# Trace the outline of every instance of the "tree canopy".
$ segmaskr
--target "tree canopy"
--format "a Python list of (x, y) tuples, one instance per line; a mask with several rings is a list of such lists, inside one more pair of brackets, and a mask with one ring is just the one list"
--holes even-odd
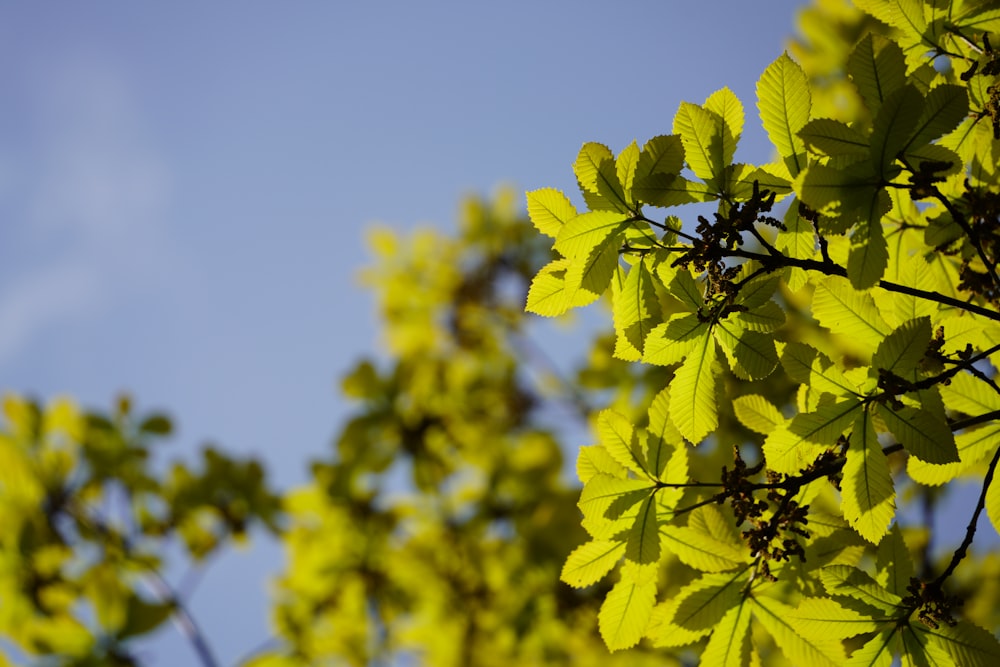
[[(527, 192), (525, 218), (511, 192), (465, 202), (455, 234), (372, 232), (373, 261), (364, 278), (379, 300), (387, 359), (360, 361), (341, 385), (358, 404), (327, 457), (312, 463), (310, 484), (283, 494), (269, 487), (262, 464), (207, 448), (201, 461), (156, 468), (149, 453), (171, 430), (171, 420), (121, 399), (107, 415), (83, 411), (67, 398), (41, 403), (7, 395), (0, 450), (0, 638), (40, 665), (142, 665), (134, 647), (171, 618), (179, 621), (202, 665), (219, 664), (177, 590), (161, 575), (166, 544), (179, 542), (195, 562), (256, 529), (282, 541), (288, 565), (275, 581), (272, 639), (248, 648), (248, 667), (385, 664), (404, 657), (429, 665), (590, 664), (763, 665), (995, 665), (1000, 663), (1000, 552), (981, 548), (984, 531), (1000, 531), (1000, 390), (995, 377), (1000, 361), (1000, 50), (1000, 2), (972, 0), (819, 0), (800, 15), (801, 36), (757, 80), (756, 111), (774, 151), (752, 163), (735, 161), (747, 118), (744, 103), (724, 87), (700, 103), (682, 102), (667, 133), (616, 150), (585, 142), (572, 165), (579, 193), (542, 188)], [(566, 319), (596, 301), (607, 325), (577, 369), (560, 372), (534, 340), (536, 316)], [(971, 487), (954, 542), (932, 529), (944, 502)], [(570, 423), (590, 429), (591, 441), (579, 442)]]

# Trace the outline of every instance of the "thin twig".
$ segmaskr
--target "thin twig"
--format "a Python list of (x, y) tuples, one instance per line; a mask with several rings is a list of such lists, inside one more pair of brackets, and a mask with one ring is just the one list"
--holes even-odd
[(979, 518), (985, 506), (987, 492), (993, 480), (997, 465), (1000, 460), (1000, 447), (998, 447), (990, 463), (984, 479), (980, 495), (975, 509), (966, 530), (966, 534), (962, 542), (954, 553), (948, 566), (943, 573), (929, 585), (940, 590), (944, 582), (949, 578), (966, 555), (973, 541)]

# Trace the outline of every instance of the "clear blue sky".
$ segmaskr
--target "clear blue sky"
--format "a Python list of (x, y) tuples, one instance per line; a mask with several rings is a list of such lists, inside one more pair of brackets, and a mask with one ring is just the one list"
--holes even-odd
[[(323, 455), (347, 408), (335, 392), (338, 377), (359, 355), (375, 352), (376, 324), (371, 301), (353, 279), (365, 260), (363, 229), (374, 220), (406, 228), (422, 221), (450, 225), (460, 195), (510, 183), (520, 188), (575, 187), (570, 165), (582, 141), (599, 140), (615, 148), (668, 131), (680, 100), (700, 101), (721, 86), (730, 86), (748, 107), (743, 159), (767, 161), (753, 99), (754, 82), (793, 31), (794, 0), (672, 2), (285, 2), (22, 2), (0, 7), (0, 287), (0, 387), (44, 397), (69, 393), (91, 406), (108, 406), (118, 391), (130, 390), (141, 406), (168, 409), (180, 425), (173, 452), (187, 454), (207, 440), (265, 458), (276, 481), (286, 487), (305, 480), (307, 458)], [(281, 567), (280, 553), (272, 545), (258, 545), (212, 564), (190, 602), (225, 665), (267, 636), (265, 577)], [(194, 664), (188, 646), (170, 628), (148, 647), (158, 666)]]

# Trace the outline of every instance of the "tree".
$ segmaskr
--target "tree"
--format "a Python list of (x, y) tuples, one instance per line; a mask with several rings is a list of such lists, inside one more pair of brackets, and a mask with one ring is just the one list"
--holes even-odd
[[(407, 654), (424, 664), (707, 664), (995, 665), (1000, 659), (1000, 553), (972, 549), (982, 513), (1000, 531), (1000, 391), (995, 378), (1000, 359), (1000, 174), (999, 3), (969, 0), (822, 0), (802, 14), (803, 39), (769, 65), (757, 84), (757, 108), (776, 153), (763, 165), (733, 162), (745, 119), (742, 102), (724, 88), (701, 104), (681, 103), (669, 133), (614, 152), (599, 143), (585, 143), (573, 165), (581, 200), (547, 187), (528, 192), (525, 221), (509, 196), (466, 202), (455, 238), (425, 230), (405, 240), (382, 230), (372, 236), (377, 262), (366, 274), (379, 299), (389, 360), (360, 362), (342, 385), (361, 405), (336, 440), (333, 455), (312, 465), (312, 483), (281, 497), (267, 487), (261, 465), (208, 450), (200, 468), (177, 464), (161, 482), (148, 461), (150, 446), (171, 427), (163, 415), (138, 416), (126, 400), (109, 416), (82, 414), (67, 400), (42, 406), (11, 396), (0, 442), (0, 633), (48, 665), (138, 664), (134, 644), (173, 614), (183, 619), (201, 664), (215, 664), (209, 645), (160, 571), (164, 541), (180, 539), (195, 560), (260, 524), (285, 542), (290, 565), (279, 579), (273, 612), (275, 637), (246, 660), (255, 667), (382, 663)], [(555, 318), (599, 300), (607, 305), (613, 330), (594, 339), (587, 361), (570, 376), (557, 373), (531, 339), (530, 313)], [(975, 484), (966, 528), (952, 545), (928, 528), (943, 502), (963, 480)], [(590, 425), (596, 444), (568, 443), (582, 489), (564, 481), (560, 426), (574, 419)]]

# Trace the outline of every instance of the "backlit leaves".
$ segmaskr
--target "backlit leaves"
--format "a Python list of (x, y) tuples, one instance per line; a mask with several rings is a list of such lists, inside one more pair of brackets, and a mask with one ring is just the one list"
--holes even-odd
[(806, 163), (805, 148), (800, 132), (809, 120), (811, 101), (805, 75), (800, 66), (785, 53), (765, 70), (757, 85), (758, 105), (764, 127), (793, 178), (804, 168)]
[[(617, 156), (601, 144), (585, 144), (574, 167), (588, 211), (576, 213), (546, 190), (532, 196), (533, 217), (566, 263), (545, 266), (529, 292), (529, 309), (562, 312), (610, 293), (615, 332), (601, 353), (641, 367), (601, 377), (615, 407), (596, 419), (600, 444), (584, 447), (578, 459), (583, 524), (593, 539), (566, 564), (572, 582), (588, 582), (623, 563), (611, 605), (602, 610), (601, 631), (610, 648), (632, 645), (643, 634), (663, 649), (698, 643), (704, 664), (765, 664), (775, 646), (790, 664), (904, 665), (985, 663), (996, 645), (963, 619), (928, 574), (936, 571), (907, 512), (897, 516), (896, 506), (920, 497), (932, 507), (940, 492), (927, 490), (960, 478), (982, 482), (986, 515), (1000, 523), (1000, 485), (986, 482), (995, 471), (1000, 395), (994, 376), (999, 354), (996, 271), (995, 128), (999, 123), (996, 55), (982, 31), (1000, 27), (1000, 14), (993, 5), (912, 0), (857, 0), (858, 11), (824, 2), (803, 24), (817, 50), (797, 49), (774, 60), (757, 81), (757, 109), (773, 148), (771, 164), (734, 162), (746, 120), (742, 103), (725, 87), (701, 103), (681, 102), (669, 134), (630, 144)], [(636, 573), (646, 567), (683, 575), (662, 585), (671, 596), (657, 606), (638, 593)], [(684, 204), (715, 201), (716, 211), (687, 213)], [(669, 218), (652, 218), (643, 205), (673, 207)]]

